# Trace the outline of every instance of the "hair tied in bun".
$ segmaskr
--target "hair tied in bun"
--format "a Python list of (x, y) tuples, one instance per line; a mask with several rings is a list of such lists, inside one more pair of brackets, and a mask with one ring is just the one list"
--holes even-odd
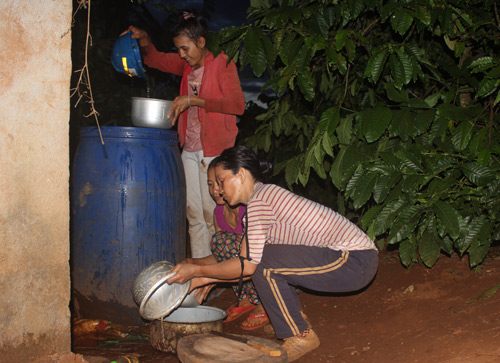
[(186, 20), (191, 18), (194, 17), (194, 14), (190, 12), (186, 11), (183, 11), (183, 18)]

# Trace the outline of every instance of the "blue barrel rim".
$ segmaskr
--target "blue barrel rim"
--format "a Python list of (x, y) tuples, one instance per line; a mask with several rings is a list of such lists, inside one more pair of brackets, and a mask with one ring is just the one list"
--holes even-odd
[[(177, 131), (164, 129), (124, 126), (102, 126), (100, 128), (103, 139), (116, 139), (114, 138), (123, 139), (129, 138), (140, 139), (156, 139), (179, 142), (178, 139), (178, 135)], [(98, 126), (84, 126), (80, 128), (78, 138), (92, 138), (99, 137)]]

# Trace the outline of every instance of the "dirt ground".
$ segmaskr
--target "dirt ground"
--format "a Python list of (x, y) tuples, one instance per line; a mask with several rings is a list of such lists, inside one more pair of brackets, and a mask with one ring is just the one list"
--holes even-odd
[[(381, 252), (378, 273), (372, 284), (362, 291), (352, 294), (323, 296), (302, 291), (301, 298), (304, 310), (321, 340), (320, 347), (302, 358), (297, 362), (400, 362), (451, 363), (468, 362), (479, 363), (500, 362), (500, 246), (495, 246), (480, 269), (473, 271), (469, 269), (467, 258), (442, 256), (432, 270), (422, 265), (415, 265), (406, 270), (400, 263), (396, 252)], [(73, 339), (73, 352), (84, 355), (87, 360), (98, 362), (96, 355), (110, 360), (124, 354), (131, 353), (138, 354), (141, 363), (156, 362), (179, 362), (175, 355), (155, 350), (148, 341), (116, 340), (98, 340), (93, 337), (75, 335)], [(239, 334), (250, 334), (273, 340), (274, 336), (267, 334), (263, 327), (249, 333), (238, 328), (242, 319), (224, 325), (224, 332)], [(234, 302), (234, 295), (231, 289), (227, 289), (209, 304), (225, 309)]]

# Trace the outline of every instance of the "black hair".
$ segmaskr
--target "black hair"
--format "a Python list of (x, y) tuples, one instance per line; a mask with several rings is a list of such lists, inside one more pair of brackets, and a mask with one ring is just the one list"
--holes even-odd
[(209, 164), (207, 169), (208, 171), (211, 167), (212, 168), (216, 167), (219, 159), (219, 157), (218, 156), (213, 159), (212, 160)]
[(244, 146), (237, 146), (224, 150), (218, 158), (216, 165), (222, 165), (224, 169), (231, 170), (236, 175), (241, 168), (248, 170), (256, 181), (265, 183), (272, 174), (272, 163), (265, 159), (259, 158), (255, 151)]
[(173, 29), (173, 36), (174, 38), (180, 35), (184, 35), (191, 39), (191, 40), (196, 41), (201, 37), (207, 39), (208, 33), (208, 26), (206, 21), (199, 13), (194, 10), (190, 10), (188, 11), (182, 11)]

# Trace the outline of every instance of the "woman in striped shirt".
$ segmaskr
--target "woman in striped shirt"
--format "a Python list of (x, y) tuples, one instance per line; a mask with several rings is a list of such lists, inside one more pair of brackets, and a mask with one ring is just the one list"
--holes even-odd
[(319, 338), (304, 319), (297, 291), (298, 287), (323, 292), (347, 292), (359, 290), (369, 284), (375, 275), (378, 264), (378, 252), (372, 240), (358, 227), (341, 215), (322, 205), (304, 198), (276, 185), (264, 183), (271, 169), (269, 163), (260, 160), (252, 150), (241, 145), (224, 151), (217, 162), (216, 173), (221, 193), (229, 205), (246, 204), (247, 208), (245, 240), (242, 244), (240, 257), (209, 266), (178, 266), (173, 270), (178, 272), (169, 282), (192, 280), (192, 287), (218, 281), (225, 281), (251, 277), (278, 337), (285, 340), (283, 347), (287, 352), (290, 362), (319, 346)]

